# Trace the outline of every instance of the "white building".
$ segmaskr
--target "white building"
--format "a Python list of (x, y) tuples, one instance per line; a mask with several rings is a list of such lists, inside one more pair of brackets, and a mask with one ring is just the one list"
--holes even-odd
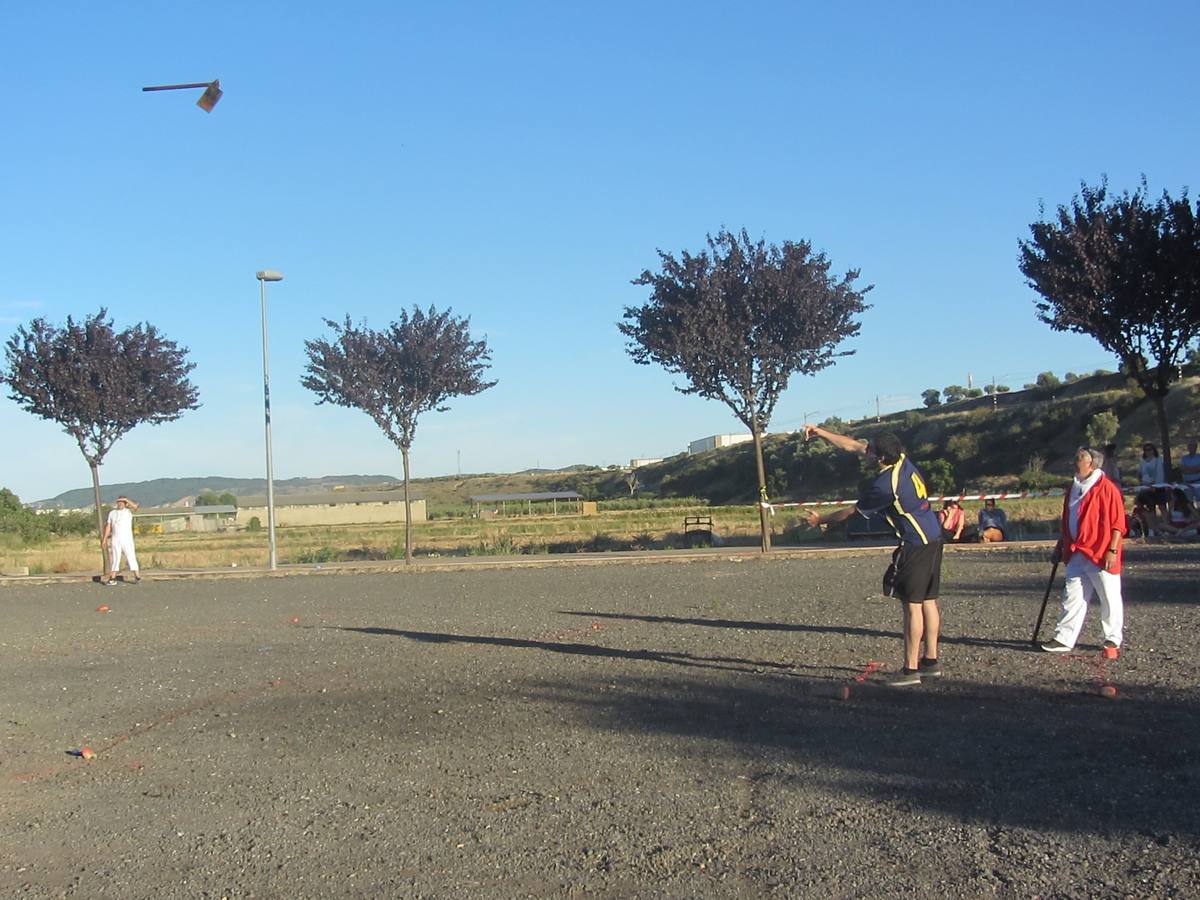
[(662, 462), (662, 458), (634, 458), (630, 460), (629, 467), (631, 469), (636, 469), (640, 467), (657, 463)]
[(733, 446), (754, 440), (752, 434), (732, 434), (716, 435), (693, 441), (688, 445), (688, 454), (696, 454), (711, 450)]

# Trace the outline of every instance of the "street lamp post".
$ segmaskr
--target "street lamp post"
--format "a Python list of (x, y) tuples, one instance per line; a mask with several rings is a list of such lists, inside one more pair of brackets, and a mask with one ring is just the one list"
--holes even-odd
[(269, 545), (269, 568), (274, 571), (277, 567), (272, 458), (271, 416), (270, 407), (268, 338), (266, 289), (264, 285), (268, 282), (277, 282), (283, 280), (282, 272), (267, 269), (256, 272), (256, 277), (260, 283), (260, 299), (262, 326), (264, 399), (267, 484), (267, 502)]

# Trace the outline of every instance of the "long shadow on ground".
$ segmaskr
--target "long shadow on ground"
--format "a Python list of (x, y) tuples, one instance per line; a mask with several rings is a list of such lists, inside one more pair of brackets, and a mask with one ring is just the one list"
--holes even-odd
[(774, 776), (811, 779), (814, 765), (833, 790), (854, 792), (873, 800), (939, 811), (963, 821), (1100, 834), (1140, 833), (1162, 842), (1200, 835), (1200, 811), (1196, 810), (1200, 773), (1193, 749), (1200, 738), (1196, 702), (1192, 695), (1126, 692), (1115, 702), (1084, 690), (1001, 686), (966, 682), (929, 685), (907, 692), (881, 687), (859, 691), (849, 704), (799, 689), (794, 679), (764, 678), (732, 684), (680, 685), (676, 679), (625, 679), (619, 692), (598, 690), (598, 685), (564, 682), (544, 688), (541, 697), (557, 706), (574, 707), (591, 725), (614, 731), (661, 734), (724, 743), (741, 756), (750, 749), (779, 767)]
[(753, 672), (768, 669), (792, 670), (797, 667), (789, 663), (732, 657), (702, 656), (687, 653), (644, 649), (630, 650), (573, 642), (558, 642), (533, 639), (508, 638), (484, 635), (469, 635), (405, 630), (371, 626), (367, 627), (327, 626), (336, 630), (381, 636), (399, 637), (424, 643), (458, 643), (522, 649), (536, 649), (555, 653), (659, 662), (691, 667)]
[[(663, 678), (624, 673), (615, 685), (610, 671), (567, 681), (542, 679), (540, 687), (522, 684), (521, 696), (572, 710), (589, 727), (638, 736), (673, 737), (686, 742), (672, 753), (712, 754), (720, 746), (777, 780), (801, 779), (832, 792), (850, 792), (874, 801), (943, 813), (965, 822), (1102, 834), (1142, 833), (1161, 843), (1200, 835), (1200, 768), (1193, 750), (1200, 742), (1196, 697), (1182, 691), (1129, 687), (1115, 700), (1102, 699), (1086, 683), (1020, 686), (951, 680), (903, 690), (856, 684), (851, 702), (838, 702), (827, 689), (838, 684), (775, 662), (649, 650), (624, 650), (587, 644), (364, 627), (340, 627), (343, 631), (429, 643), (482, 645), (623, 660), (649, 661), (687, 667)], [(728, 680), (735, 673), (754, 673), (756, 677)], [(724, 670), (703, 676), (695, 669)]]
[[(625, 620), (661, 624), (682, 625), (755, 631), (777, 631), (793, 633), (814, 633), (835, 634), (854, 637), (895, 638), (899, 630), (888, 631), (854, 626), (835, 626), (725, 619), (719, 618), (684, 617), (650, 614), (609, 613), (591, 611), (557, 610), (557, 614), (595, 619)], [(941, 643), (985, 647), (1025, 649), (1028, 645), (1028, 641), (941, 636)]]

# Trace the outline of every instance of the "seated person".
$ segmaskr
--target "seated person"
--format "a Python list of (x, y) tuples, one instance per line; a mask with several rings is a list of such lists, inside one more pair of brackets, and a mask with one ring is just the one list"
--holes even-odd
[(1167, 530), (1177, 533), (1196, 529), (1200, 522), (1200, 514), (1189, 496), (1190, 491), (1185, 488), (1175, 487), (1170, 490), (1170, 509), (1168, 518), (1164, 524)]
[(1183, 455), (1180, 460), (1181, 475), (1184, 483), (1191, 487), (1194, 494), (1200, 487), (1200, 453), (1197, 453), (1197, 442), (1194, 440), (1188, 443), (1188, 453)]
[(965, 513), (957, 500), (944, 500), (942, 510), (938, 513), (944, 540), (948, 542), (960, 542), (963, 538), (963, 532), (965, 524)]
[(984, 502), (984, 506), (978, 513), (978, 525), (979, 541), (984, 542), (1004, 542), (1007, 538), (1008, 523), (1005, 512), (996, 506), (995, 499), (988, 498)]
[(1161, 512), (1155, 496), (1148, 490), (1139, 493), (1135, 500), (1131, 518), (1139, 525), (1143, 537), (1169, 537), (1197, 529), (1200, 525), (1200, 514), (1188, 494), (1187, 488), (1178, 486), (1167, 489), (1168, 502), (1165, 512)]

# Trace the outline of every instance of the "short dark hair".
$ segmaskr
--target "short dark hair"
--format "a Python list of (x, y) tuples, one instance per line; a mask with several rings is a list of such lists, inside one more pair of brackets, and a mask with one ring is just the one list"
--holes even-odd
[(904, 452), (904, 448), (898, 436), (892, 432), (882, 432), (872, 439), (870, 445), (874, 454), (882, 459), (893, 461), (898, 459)]

